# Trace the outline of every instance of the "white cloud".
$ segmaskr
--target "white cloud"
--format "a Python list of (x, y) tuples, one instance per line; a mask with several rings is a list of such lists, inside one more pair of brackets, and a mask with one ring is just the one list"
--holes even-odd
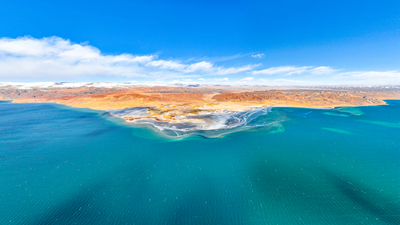
[[(267, 79), (263, 78), (257, 80), (257, 84), (261, 84), (275, 86), (299, 86), (322, 85), (387, 85), (400, 85), (400, 71), (360, 71), (348, 72), (336, 73), (336, 70), (318, 67), (310, 70), (310, 72), (318, 71), (312, 74), (319, 74), (319, 71), (321, 74), (331, 74), (328, 76), (316, 77), (314, 76), (315, 79), (306, 79), (305, 77), (298, 79)], [(323, 70), (323, 73), (321, 71), (319, 70)]]
[(319, 81), (300, 80), (290, 79), (258, 79), (257, 82), (257, 84), (261, 85), (278, 86), (303, 86), (322, 85), (329, 85), (330, 83)]
[(354, 71), (356, 72), (352, 72), (342, 73), (338, 75), (345, 75), (350, 76), (356, 78), (375, 78), (379, 79), (394, 78), (400, 79), (400, 72), (396, 71), (382, 71), (384, 72), (378, 71)]
[(242, 81), (251, 81), (255, 78), (253, 77), (245, 77), (247, 78), (243, 78)]
[(307, 69), (312, 68), (308, 66), (300, 67), (286, 66), (282, 66), (280, 67), (273, 67), (266, 69), (252, 72), (253, 75), (261, 75), (259, 74), (266, 75), (270, 75), (281, 74), (288, 75), (304, 73)]
[(195, 82), (191, 79), (181, 79), (179, 80), (174, 80), (170, 83), (187, 83), (185, 84), (189, 83), (191, 83)]
[(205, 61), (201, 61), (203, 62), (200, 62), (192, 64), (185, 69), (185, 72), (189, 72), (188, 73), (192, 72), (203, 71), (207, 72), (208, 71), (212, 71), (213, 67), (213, 64)]
[(53, 37), (38, 39), (30, 37), (14, 38), (0, 38), (0, 78), (17, 79), (15, 78), (44, 79), (64, 79), (66, 78), (77, 79), (81, 76), (113, 76), (136, 77), (144, 77), (148, 79), (157, 79), (191, 77), (200, 75), (222, 75), (233, 74), (251, 70), (256, 66), (254, 65), (249, 65), (241, 67), (228, 67), (216, 66), (210, 62), (204, 61), (192, 63), (183, 63), (178, 60), (168, 60), (158, 59), (158, 55), (147, 55), (139, 56), (130, 54), (108, 55), (102, 54), (100, 50), (92, 46), (85, 44), (76, 44), (64, 39), (57, 37)]
[(400, 85), (400, 72), (396, 70), (392, 71), (362, 71), (344, 72), (337, 74), (334, 75), (333, 78), (343, 83), (344, 82), (350, 85)]
[(246, 84), (252, 82), (254, 79), (254, 77), (248, 77), (241, 79), (235, 82), (241, 84)]
[(330, 74), (336, 71), (336, 70), (326, 66), (315, 67), (309, 66), (296, 67), (292, 66), (282, 66), (280, 67), (272, 67), (267, 69), (256, 71), (252, 71), (253, 76), (254, 75), (278, 75), (289, 76), (295, 74), (304, 74), (306, 73), (320, 75), (326, 74)]
[(334, 72), (335, 72), (337, 71), (329, 67), (325, 66), (321, 66), (319, 67), (318, 67), (311, 69), (311, 73), (313, 74), (320, 75), (326, 74), (330, 74)]
[(264, 53), (259, 54), (251, 55), (252, 57), (257, 58), (263, 58), (265, 56)]
[[(241, 79), (240, 75), (247, 74), (247, 76), (264, 75), (276, 75), (283, 77), (297, 74), (297, 80), (282, 79), (268, 80), (263, 81), (272, 84), (294, 84), (301, 85), (321, 83), (360, 85), (400, 85), (400, 72), (396, 70), (388, 71), (339, 71), (327, 66), (286, 66), (272, 67), (259, 70), (254, 69), (262, 64), (253, 64), (236, 67), (225, 67), (203, 59), (198, 61), (191, 60), (187, 61), (159, 59), (158, 55), (137, 55), (129, 54), (105, 55), (98, 49), (87, 44), (77, 44), (65, 39), (53, 37), (38, 39), (30, 37), (23, 37), (19, 38), (0, 38), (0, 79), (41, 81), (45, 80), (58, 81), (72, 80), (79, 81), (81, 77), (86, 76), (94, 81), (99, 77), (140, 77), (148, 81), (170, 81), (174, 79), (190, 82), (231, 83), (235, 83), (237, 78), (239, 83), (258, 84), (263, 80), (254, 80), (253, 76)], [(251, 55), (256, 58), (264, 57), (264, 54)], [(234, 74), (235, 80), (228, 76)], [(226, 78), (217, 78), (222, 75)]]
[(248, 65), (240, 67), (236, 67), (226, 68), (220, 67), (216, 68), (214, 72), (211, 74), (220, 75), (235, 74), (237, 73), (249, 71), (253, 70), (256, 67), (260, 65), (258, 64), (256, 65)]
[(218, 78), (213, 80), (216, 80), (214, 81), (221, 82), (225, 82), (229, 81), (229, 78)]
[(159, 60), (154, 60), (156, 61), (151, 61), (146, 64), (146, 66), (150, 66), (157, 67), (161, 69), (170, 70), (175, 70), (180, 71), (184, 69), (185, 69), (186, 66), (178, 62), (173, 61)]
[(198, 78), (198, 82), (199, 81), (202, 83), (212, 84), (224, 82), (223, 83), (229, 82), (229, 78), (225, 77), (226, 78), (207, 78), (209, 79), (202, 78)]

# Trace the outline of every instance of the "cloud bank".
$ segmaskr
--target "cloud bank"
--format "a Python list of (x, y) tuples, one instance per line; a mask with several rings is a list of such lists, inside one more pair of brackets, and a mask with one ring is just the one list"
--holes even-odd
[(280, 67), (272, 67), (267, 69), (256, 71), (252, 71), (253, 76), (254, 75), (273, 75), (280, 74), (285, 76), (289, 76), (295, 74), (302, 74), (306, 73), (313, 74), (330, 74), (336, 71), (332, 69), (332, 68), (324, 66), (317, 67), (307, 66), (300, 67), (286, 66), (282, 66)]
[[(228, 84), (293, 85), (386, 85), (400, 85), (400, 72), (396, 70), (388, 71), (346, 71), (334, 69), (328, 66), (284, 66), (263, 68), (262, 64), (249, 64), (242, 66), (227, 67), (215, 64), (221, 60), (208, 61), (204, 60), (192, 60), (188, 61), (160, 59), (157, 54), (143, 55), (124, 54), (112, 55), (104, 54), (97, 48), (87, 44), (78, 44), (59, 37), (51, 37), (39, 39), (28, 37), (18, 38), (0, 38), (0, 81), (24, 80), (39, 81), (47, 80), (58, 81), (68, 80), (79, 81), (84, 77), (94, 80), (99, 77), (109, 77), (111, 81), (116, 77), (128, 80), (136, 78), (149, 82), (157, 81), (168, 82), (180, 81), (185, 82), (219, 83)], [(254, 58), (260, 59), (266, 56), (263, 54), (250, 55)], [(290, 76), (290, 79), (284, 78)]]
[(257, 65), (248, 65), (240, 67), (227, 67), (217, 66), (210, 62), (203, 61), (190, 64), (184, 63), (178, 60), (166, 60), (158, 59), (158, 55), (149, 55), (139, 56), (130, 54), (110, 55), (105, 55), (101, 53), (99, 49), (89, 45), (77, 44), (67, 40), (57, 37), (37, 39), (29, 37), (24, 37), (15, 39), (5, 38), (0, 38), (0, 78), (54, 78), (59, 77), (63, 78), (85, 76), (114, 76), (154, 78), (170, 78), (181, 77), (200, 74), (201, 75), (226, 75), (249, 71), (254, 69)]

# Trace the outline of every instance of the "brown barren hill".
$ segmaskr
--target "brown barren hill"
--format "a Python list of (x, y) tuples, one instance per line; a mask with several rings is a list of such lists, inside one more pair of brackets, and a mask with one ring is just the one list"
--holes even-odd
[(386, 104), (380, 97), (368, 97), (368, 93), (360, 93), (345, 91), (330, 91), (308, 90), (307, 91), (301, 90), (290, 90), (282, 91), (272, 90), (270, 91), (240, 92), (238, 93), (224, 93), (213, 96), (213, 99), (219, 102), (248, 102), (268, 104), (272, 106), (293, 106), (324, 107), (347, 106), (358, 106), (373, 105)]

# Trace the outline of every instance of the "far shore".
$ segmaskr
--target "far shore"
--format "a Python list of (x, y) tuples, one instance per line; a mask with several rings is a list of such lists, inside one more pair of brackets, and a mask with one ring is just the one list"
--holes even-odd
[(125, 116), (125, 121), (132, 121), (145, 118), (161, 121), (175, 122), (187, 117), (202, 114), (216, 113), (226, 111), (241, 111), (250, 110), (255, 107), (291, 107), (325, 109), (331, 109), (337, 107), (353, 107), (362, 106), (385, 105), (385, 100), (395, 100), (400, 98), (400, 88), (355, 87), (307, 88), (285, 88), (275, 89), (264, 87), (223, 87), (219, 86), (189, 87), (170, 87), (166, 86), (134, 87), (125, 88), (117, 87), (108, 88), (83, 86), (72, 88), (43, 88), (21, 89), (10, 87), (0, 90), (0, 100), (12, 99), (14, 103), (43, 102), (51, 102), (81, 108), (89, 108), (95, 110), (105, 110), (135, 108), (148, 108), (149, 115), (143, 116)]

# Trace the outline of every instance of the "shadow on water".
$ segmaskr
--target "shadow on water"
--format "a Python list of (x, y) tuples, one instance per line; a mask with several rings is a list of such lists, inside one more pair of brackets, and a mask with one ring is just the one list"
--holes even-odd
[(91, 132), (84, 135), (83, 136), (84, 138), (88, 138), (98, 136), (103, 134), (117, 129), (117, 127), (108, 127), (108, 128), (97, 130)]
[(364, 210), (372, 214), (377, 218), (387, 223), (387, 224), (398, 225), (400, 224), (400, 205), (393, 203), (394, 201), (360, 184), (358, 184), (353, 180), (347, 177), (339, 176), (325, 170), (321, 170), (338, 190), (342, 193), (355, 204)]
[[(317, 180), (314, 172), (307, 163), (298, 164), (280, 159), (272, 155), (265, 156), (259, 156), (251, 161), (249, 165), (250, 180), (257, 192), (268, 199), (271, 199), (271, 196), (276, 199), (282, 198), (283, 199), (297, 199), (302, 205), (303, 203), (302, 198), (307, 199), (318, 197), (314, 194), (315, 187), (323, 185)], [(290, 202), (294, 203), (296, 202), (292, 201)]]
[(249, 164), (249, 179), (255, 194), (253, 201), (254, 208), (249, 212), (253, 220), (266, 224), (299, 224), (299, 217), (304, 224), (322, 224), (329, 219), (323, 218), (323, 221), (314, 221), (318, 215), (339, 214), (340, 209), (330, 207), (329, 202), (330, 196), (318, 192), (318, 190), (323, 190), (327, 188), (324, 185), (313, 179), (313, 175), (308, 173), (308, 168), (305, 168), (301, 165), (295, 165), (271, 155), (257, 155)]
[(43, 215), (38, 217), (37, 219), (29, 223), (24, 223), (27, 224), (35, 225), (56, 224), (88, 224), (88, 222), (93, 223), (103, 221), (105, 215), (100, 214), (102, 210), (96, 207), (96, 204), (94, 204), (95, 199), (107, 186), (103, 183), (96, 183), (96, 184), (88, 186), (79, 190), (74, 196), (50, 209), (50, 210)]
[(145, 224), (155, 218), (152, 210), (146, 205), (155, 194), (152, 190), (155, 188), (150, 185), (148, 178), (152, 168), (136, 161), (130, 165), (118, 169), (104, 175), (101, 181), (92, 183), (76, 190), (73, 195), (68, 197), (63, 200), (58, 200), (60, 203), (50, 208), (45, 212), (37, 216), (37, 218), (27, 218), (30, 222), (22, 223), (32, 225), (59, 224)]
[[(90, 114), (77, 117), (78, 118), (73, 118), (76, 119), (98, 119), (92, 115), (95, 113), (90, 113)], [(111, 113), (105, 112), (103, 113), (99, 113), (98, 116), (101, 117), (106, 118), (113, 117), (109, 114)]]
[(113, 117), (109, 112), (105, 112), (98, 115), (102, 117), (105, 118), (113, 118)]
[(85, 113), (84, 115), (76, 117), (70, 119), (69, 122), (74, 122), (83, 120), (90, 121), (95, 121), (99, 119), (99, 117), (106, 118), (113, 117), (107, 112), (103, 113), (97, 113), (99, 114), (93, 113)]
[[(298, 223), (293, 219), (301, 218), (304, 223), (331, 224), (335, 223), (342, 224), (367, 223), (371, 222), (371, 218), (375, 219), (379, 222), (394, 225), (400, 224), (400, 206), (396, 200), (377, 192), (354, 181), (347, 177), (343, 177), (327, 170), (317, 165), (314, 167), (311, 162), (307, 163), (297, 164), (293, 161), (283, 161), (271, 155), (265, 158), (260, 157), (252, 161), (249, 168), (251, 182), (255, 189), (260, 202), (264, 207), (259, 209), (259, 213), (264, 221), (271, 222), (280, 220), (279, 218), (286, 217), (282, 223), (287, 224)], [(283, 216), (290, 212), (290, 216)]]
[[(112, 199), (114, 207), (116, 207), (111, 210), (115, 211), (113, 220), (118, 221), (122, 224), (151, 224), (151, 221), (156, 217), (154, 214), (156, 210), (151, 207), (152, 199), (159, 199), (157, 189), (153, 184), (150, 178), (154, 171), (154, 168), (148, 164), (137, 160), (132, 162), (132, 164), (119, 168), (121, 169), (114, 177), (110, 178), (113, 188), (116, 194)], [(141, 160), (146, 161), (142, 158)]]
[(233, 205), (234, 203), (229, 201), (231, 199), (225, 199), (219, 195), (216, 185), (213, 180), (205, 176), (201, 176), (195, 183), (191, 184), (190, 189), (187, 193), (178, 199), (174, 204), (170, 206), (172, 209), (166, 217), (171, 219), (170, 225), (191, 224), (241, 224), (236, 220), (231, 219), (236, 216), (232, 215), (234, 209), (230, 209), (228, 205)]

